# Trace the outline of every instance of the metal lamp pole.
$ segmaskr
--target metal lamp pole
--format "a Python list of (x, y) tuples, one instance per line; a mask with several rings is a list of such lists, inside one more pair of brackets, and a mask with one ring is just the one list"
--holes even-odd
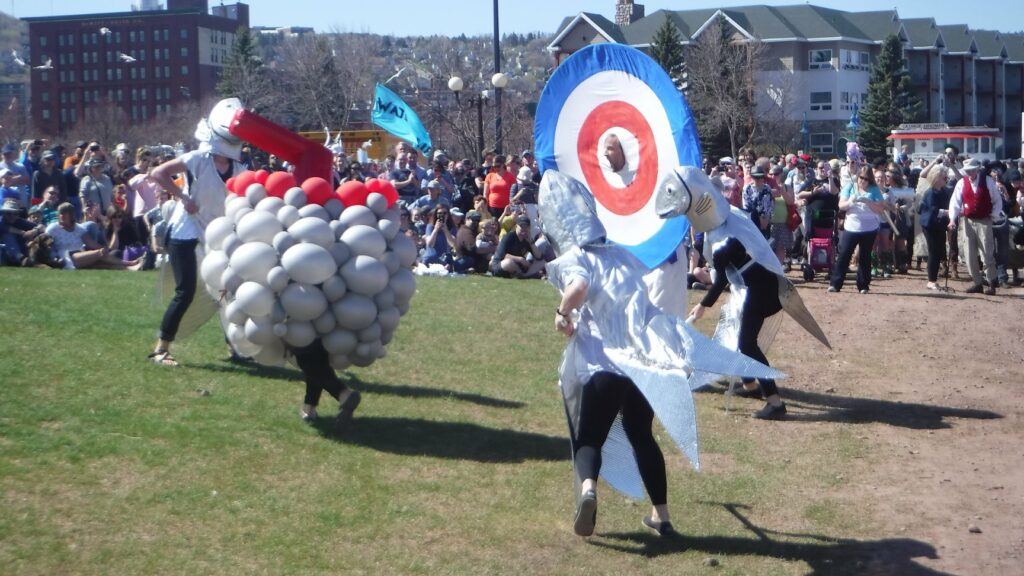
[[(494, 72), (495, 76), (501, 72), (501, 61), (499, 27), (499, 0), (493, 0), (493, 37), (494, 59)], [(495, 101), (496, 109), (495, 132), (495, 150), (498, 154), (502, 153), (503, 144), (502, 131), (502, 109), (501, 105), (502, 87), (495, 86)]]

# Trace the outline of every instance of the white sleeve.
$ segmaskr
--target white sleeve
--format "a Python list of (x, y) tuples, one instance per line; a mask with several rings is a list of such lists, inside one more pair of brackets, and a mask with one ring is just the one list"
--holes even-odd
[(991, 218), (993, 222), (1005, 220), (1005, 216), (1003, 213), (1003, 200), (995, 181), (991, 177), (987, 177), (989, 190), (992, 206)]

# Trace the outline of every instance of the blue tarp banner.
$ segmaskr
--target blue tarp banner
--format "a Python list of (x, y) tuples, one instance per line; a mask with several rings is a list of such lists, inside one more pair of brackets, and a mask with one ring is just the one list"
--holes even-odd
[(431, 138), (416, 113), (393, 91), (378, 83), (376, 87), (372, 120), (374, 124), (395, 136), (410, 143), (425, 156), (429, 155), (432, 149)]

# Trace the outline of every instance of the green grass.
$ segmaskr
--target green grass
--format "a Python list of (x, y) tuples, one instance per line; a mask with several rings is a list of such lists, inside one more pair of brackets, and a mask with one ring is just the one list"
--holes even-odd
[[(1, 269), (0, 274), (0, 511), (0, 574), (563, 574), (688, 573), (702, 571), (706, 556), (720, 559), (719, 574), (858, 573), (857, 565), (881, 554), (902, 558), (899, 544), (871, 540), (870, 514), (842, 498), (840, 475), (864, 452), (858, 440), (836, 423), (780, 442), (767, 433), (773, 424), (751, 422), (743, 405), (727, 413), (720, 394), (698, 394), (704, 470), (694, 473), (662, 434), (669, 467), (670, 504), (681, 539), (663, 542), (639, 529), (648, 504), (632, 503), (602, 485), (598, 535), (587, 542), (571, 534), (571, 467), (556, 370), (565, 341), (552, 330), (556, 292), (546, 283), (475, 278), (419, 280), (417, 297), (382, 362), (345, 373), (365, 395), (352, 428), (342, 439), (298, 419), (303, 388), (297, 370), (231, 366), (221, 360), (227, 353), (215, 322), (175, 348), (182, 369), (166, 369), (145, 362), (163, 309), (155, 303), (153, 273), (60, 272)], [(326, 396), (320, 412), (332, 416), (336, 407)]]

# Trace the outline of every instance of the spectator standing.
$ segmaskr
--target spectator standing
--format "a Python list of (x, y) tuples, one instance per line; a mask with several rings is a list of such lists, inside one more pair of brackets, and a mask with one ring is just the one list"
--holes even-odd
[(829, 292), (838, 292), (842, 289), (854, 249), (858, 250), (857, 286), (861, 294), (869, 293), (871, 274), (871, 251), (878, 232), (880, 220), (879, 214), (887, 208), (880, 191), (874, 180), (874, 172), (870, 166), (862, 165), (857, 173), (855, 181), (846, 186), (840, 194), (839, 208), (846, 212), (844, 229), (840, 237), (838, 252), (831, 274)]
[(420, 197), (420, 188), (419, 181), (414, 170), (408, 166), (408, 153), (399, 153), (397, 160), (397, 164), (390, 174), (390, 179), (402, 199), (408, 202)]
[(58, 197), (58, 205), (63, 202), (67, 201), (66, 182), (63, 173), (56, 168), (57, 158), (57, 154), (53, 150), (48, 150), (41, 155), (40, 162), (40, 168), (33, 173), (31, 186), (32, 192), (33, 204), (42, 201), (43, 192), (51, 187), (55, 189)]
[(509, 205), (511, 188), (517, 178), (507, 170), (505, 157), (499, 155), (494, 158), (494, 166), (491, 172), (485, 176), (483, 187), (483, 194), (486, 199), (489, 211), (496, 218), (500, 217), (505, 209)]
[(111, 179), (104, 171), (106, 165), (104, 161), (98, 158), (94, 158), (87, 163), (88, 171), (81, 178), (79, 186), (80, 193), (86, 206), (92, 204), (97, 206), (101, 213), (105, 213), (107, 208), (113, 204), (113, 184)]
[(946, 231), (949, 223), (948, 207), (952, 191), (947, 186), (947, 173), (943, 170), (933, 170), (919, 180), (928, 186), (922, 195), (918, 208), (920, 227), (922, 231), (922, 238), (927, 246), (927, 274), (928, 282), (925, 286), (930, 290), (938, 290), (937, 282), (939, 265), (945, 258)]
[[(537, 205), (538, 199), (538, 186), (533, 180), (533, 172), (529, 167), (523, 166), (518, 171), (516, 181), (510, 189), (510, 203), (524, 206), (525, 214), (531, 218), (531, 221), (537, 221), (538, 209)], [(534, 234), (539, 234), (541, 230), (536, 230)]]
[[(964, 222), (964, 233), (966, 240), (966, 252), (965, 257), (974, 285), (966, 290), (967, 293), (980, 293), (984, 291), (986, 295), (994, 295), (997, 281), (994, 252), (993, 222), (1001, 219), (1002, 209), (1002, 198), (994, 180), (981, 172), (981, 164), (976, 158), (969, 158), (963, 164), (962, 173), (966, 176), (955, 185), (949, 207), (950, 229), (955, 229), (962, 215)], [(978, 266), (979, 257), (983, 260), (989, 286), (985, 290), (981, 271)]]
[(0, 169), (5, 169), (11, 172), (10, 181), (5, 185), (12, 188), (18, 192), (18, 200), (22, 208), (26, 210), (30, 204), (30, 194), (31, 178), (28, 169), (18, 160), (19, 150), (18, 146), (12, 143), (8, 143), (0, 149), (3, 159), (0, 163)]
[(752, 220), (767, 240), (770, 235), (770, 226), (773, 210), (773, 189), (766, 181), (766, 175), (760, 166), (755, 166), (750, 174), (752, 181), (743, 189), (743, 204), (742, 209), (750, 215)]

